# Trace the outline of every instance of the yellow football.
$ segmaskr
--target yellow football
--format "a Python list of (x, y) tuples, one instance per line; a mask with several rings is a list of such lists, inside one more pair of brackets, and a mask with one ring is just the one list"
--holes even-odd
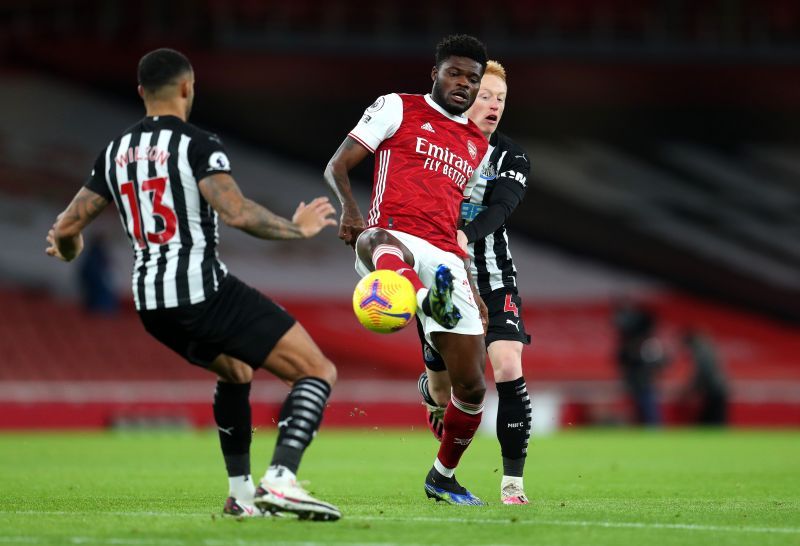
[(417, 309), (416, 293), (410, 281), (394, 271), (390, 270), (377, 270), (363, 277), (356, 286), (353, 296), (353, 307), (355, 314), (359, 321), (365, 328), (378, 333), (390, 333), (400, 330), (412, 321)]

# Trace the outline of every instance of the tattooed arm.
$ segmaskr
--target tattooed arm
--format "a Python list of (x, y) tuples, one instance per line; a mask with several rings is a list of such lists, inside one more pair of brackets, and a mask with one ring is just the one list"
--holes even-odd
[(47, 237), (49, 246), (46, 250), (46, 254), (68, 262), (74, 260), (83, 249), (83, 239), (81, 233), (85, 227), (95, 219), (109, 203), (104, 197), (84, 187), (76, 195), (66, 210), (59, 214), (55, 223), (49, 231)]
[(296, 239), (312, 237), (321, 231), (325, 226), (337, 224), (331, 216), (335, 211), (327, 197), (319, 197), (306, 204), (301, 201), (291, 220), (279, 216), (244, 196), (233, 178), (229, 174), (217, 173), (202, 179), (199, 184), (200, 192), (206, 200), (217, 212), (225, 224), (262, 239)]
[(323, 175), (326, 183), (339, 200), (342, 206), (342, 212), (339, 230), (339, 238), (349, 245), (353, 246), (358, 236), (364, 229), (365, 224), (361, 213), (353, 195), (349, 178), (349, 171), (366, 158), (369, 153), (367, 149), (348, 135), (327, 165)]

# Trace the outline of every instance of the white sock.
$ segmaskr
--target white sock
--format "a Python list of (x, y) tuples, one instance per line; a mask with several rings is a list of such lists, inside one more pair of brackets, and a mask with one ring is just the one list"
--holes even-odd
[(513, 484), (517, 485), (520, 489), (524, 489), (523, 484), (523, 477), (509, 476), (504, 475), (501, 481), (501, 490), (505, 488), (508, 484)]
[(255, 488), (251, 475), (245, 475), (243, 476), (237, 476), (229, 477), (229, 486), (230, 496), (232, 496), (238, 500), (246, 501), (250, 501), (254, 498)]
[(429, 291), (429, 289), (427, 288), (423, 288), (419, 290), (416, 292), (417, 304), (418, 309), (422, 309), (423, 302)]
[(455, 472), (455, 468), (447, 468), (439, 461), (437, 456), (434, 462), (434, 468), (441, 474), (446, 477), (451, 478), (453, 477)]
[(294, 473), (284, 466), (278, 465), (270, 465), (268, 468), (264, 477), (264, 481), (274, 484), (278, 483), (283, 484), (292, 484), (296, 482), (296, 476)]

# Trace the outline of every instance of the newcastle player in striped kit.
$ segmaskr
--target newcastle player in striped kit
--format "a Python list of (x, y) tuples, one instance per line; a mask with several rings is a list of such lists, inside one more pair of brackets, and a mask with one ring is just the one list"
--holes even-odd
[[(458, 236), (468, 243), (473, 277), (477, 279), (478, 288), (489, 312), (489, 325), (485, 340), (492, 366), (498, 394), (497, 436), (501, 447), (504, 473), (501, 483), (501, 499), (504, 504), (529, 504), (523, 488), (523, 473), (531, 427), (531, 405), (522, 371), (522, 346), (531, 342), (521, 315), (521, 301), (517, 292), (516, 273), (509, 248), (505, 223), (525, 195), (530, 167), (527, 153), (510, 139), (496, 130), (504, 111), (507, 92), (505, 68), (495, 61), (489, 61), (475, 102), (467, 114), (478, 126), (489, 141), (488, 162), (484, 162), (480, 177), (469, 199), (462, 204), (462, 219), (466, 224)], [(443, 359), (420, 334), (426, 370), (420, 377), (418, 386), (428, 408), (428, 423), (435, 436), (441, 438), (443, 413), (450, 395), (451, 385)]]
[[(304, 452), (318, 429), (337, 372), (302, 326), (277, 304), (232, 276), (217, 256), (218, 219), (261, 239), (300, 239), (312, 237), (327, 226), (336, 224), (329, 199), (320, 197), (298, 207), (290, 221), (245, 198), (231, 175), (231, 166), (220, 139), (187, 123), (194, 96), (194, 72), (187, 58), (175, 50), (159, 49), (144, 55), (138, 66), (139, 95), (143, 98), (146, 116), (111, 142), (98, 156), (91, 176), (49, 231), (47, 254), (66, 261), (74, 260), (83, 248), (82, 230), (113, 200), (134, 250), (133, 291), (136, 308), (147, 332), (192, 363), (218, 375), (213, 407), (229, 481), (229, 495), (222, 513), (244, 517), (291, 511), (303, 519), (336, 520), (341, 516), (337, 507), (310, 496), (297, 482), (295, 475)], [(278, 437), (270, 466), (257, 487), (250, 476), (251, 414), (249, 396), (254, 370), (262, 367), (292, 386), (280, 412)]]

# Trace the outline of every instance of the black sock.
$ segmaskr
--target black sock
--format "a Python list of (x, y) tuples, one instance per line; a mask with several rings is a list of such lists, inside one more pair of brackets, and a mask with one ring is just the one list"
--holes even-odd
[(503, 460), (504, 475), (522, 477), (531, 427), (531, 403), (528, 395), (524, 378), (522, 377), (512, 381), (496, 383), (498, 394), (497, 437), (501, 446), (501, 452)]
[(213, 407), (215, 420), (218, 428), (220, 443), (227, 470), (229, 476), (246, 476), (250, 474), (250, 447), (252, 436), (251, 408), (249, 403), (250, 383), (238, 384), (218, 381), (215, 392)]
[(327, 382), (319, 378), (307, 377), (295, 382), (281, 409), (278, 425), (279, 432), (271, 464), (284, 466), (296, 474), (304, 451), (311, 442), (321, 422), (323, 414), (331, 389)]

